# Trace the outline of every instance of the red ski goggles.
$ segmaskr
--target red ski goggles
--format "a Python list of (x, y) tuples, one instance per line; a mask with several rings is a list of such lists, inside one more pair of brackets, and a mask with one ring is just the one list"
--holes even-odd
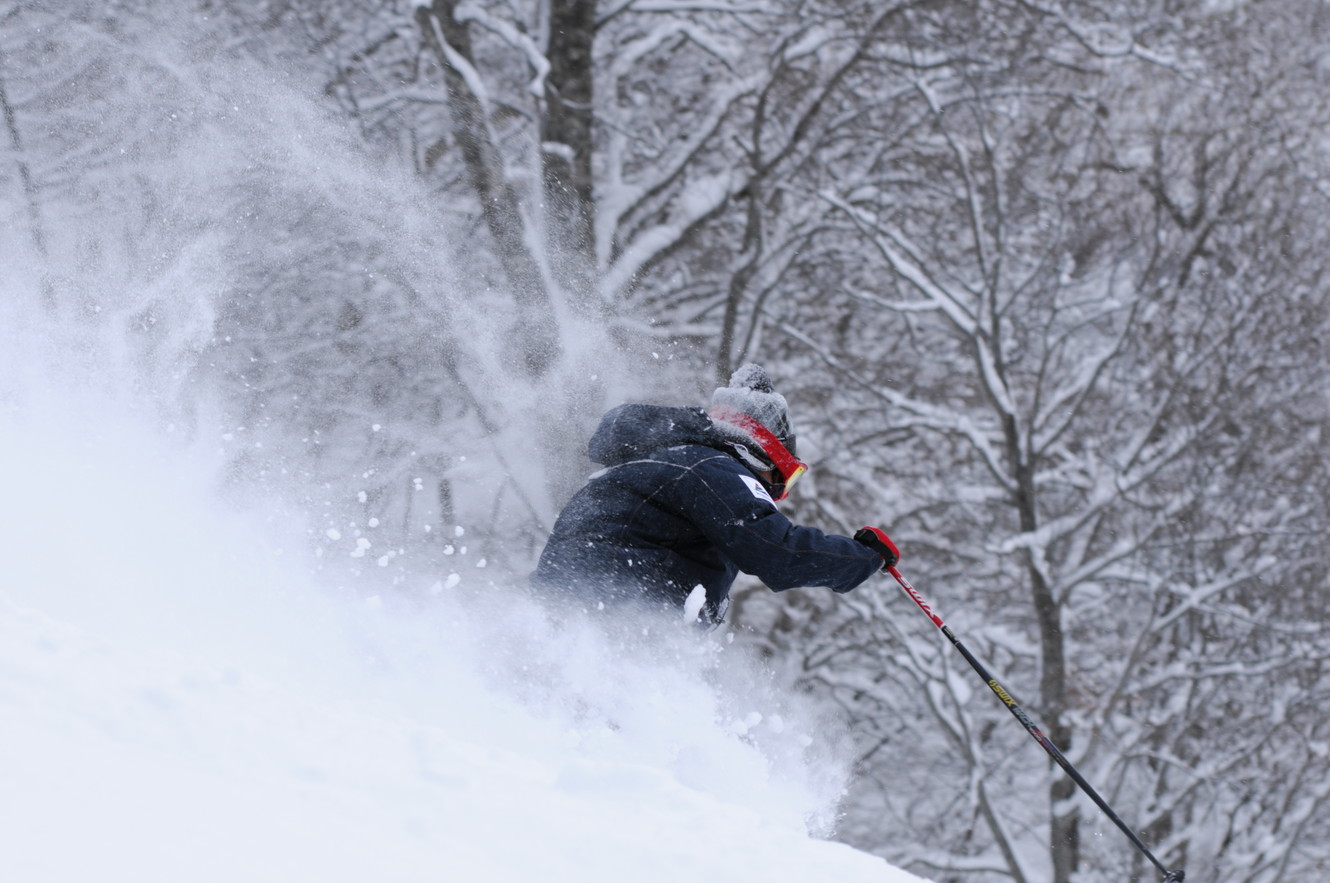
[(775, 476), (772, 489), (772, 496), (777, 502), (786, 499), (795, 484), (810, 468), (792, 454), (781, 440), (764, 425), (747, 414), (728, 408), (716, 408), (710, 413), (714, 418), (738, 427), (753, 438), (773, 465)]

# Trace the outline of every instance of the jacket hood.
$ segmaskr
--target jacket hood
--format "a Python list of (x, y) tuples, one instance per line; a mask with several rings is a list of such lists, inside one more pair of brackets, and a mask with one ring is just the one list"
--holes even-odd
[(647, 455), (654, 451), (685, 444), (694, 444), (726, 450), (726, 440), (719, 432), (706, 412), (699, 408), (672, 407), (642, 404), (626, 404), (613, 409), (604, 416), (588, 447), (591, 461), (607, 466), (615, 466)]

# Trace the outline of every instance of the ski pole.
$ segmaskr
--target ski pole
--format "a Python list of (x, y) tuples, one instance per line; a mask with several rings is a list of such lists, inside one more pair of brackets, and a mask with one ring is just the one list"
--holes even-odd
[(1017, 703), (1012, 696), (960, 640), (916, 589), (906, 580), (894, 563), (899, 561), (899, 550), (885, 533), (871, 528), (864, 528), (855, 533), (855, 539), (873, 548), (890, 553), (890, 557), (884, 554), (884, 559), (892, 562), (887, 569), (904, 591), (957, 649), (1005, 706), (1047, 753), (1125, 835), (1138, 850), (1164, 875), (1162, 883), (1183, 883), (1186, 873), (1180, 869), (1170, 871), (1158, 860), (1137, 835), (1115, 812)]

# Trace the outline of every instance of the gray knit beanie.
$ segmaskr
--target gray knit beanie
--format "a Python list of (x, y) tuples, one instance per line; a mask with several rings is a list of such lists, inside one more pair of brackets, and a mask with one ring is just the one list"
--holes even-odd
[(713, 417), (722, 432), (738, 428), (724, 424), (723, 416), (717, 417), (716, 409), (732, 409), (752, 418), (763, 425), (775, 435), (792, 455), (797, 455), (795, 448), (795, 437), (790, 424), (788, 404), (784, 396), (776, 392), (766, 372), (758, 365), (749, 363), (742, 366), (732, 374), (728, 386), (715, 389), (712, 399)]

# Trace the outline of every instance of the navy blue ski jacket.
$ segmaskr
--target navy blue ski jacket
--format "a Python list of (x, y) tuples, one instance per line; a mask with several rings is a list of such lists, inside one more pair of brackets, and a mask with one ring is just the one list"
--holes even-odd
[(882, 557), (852, 539), (792, 524), (777, 508), (763, 484), (736, 456), (702, 409), (633, 404), (618, 407), (605, 415), (589, 446), (590, 459), (605, 466), (569, 501), (557, 520), (532, 579), (537, 588), (570, 594), (589, 602), (639, 601), (680, 608), (696, 585), (705, 587), (709, 617), (719, 619), (738, 571), (754, 575), (774, 591), (807, 586), (826, 586), (838, 592), (849, 592), (883, 566)]

